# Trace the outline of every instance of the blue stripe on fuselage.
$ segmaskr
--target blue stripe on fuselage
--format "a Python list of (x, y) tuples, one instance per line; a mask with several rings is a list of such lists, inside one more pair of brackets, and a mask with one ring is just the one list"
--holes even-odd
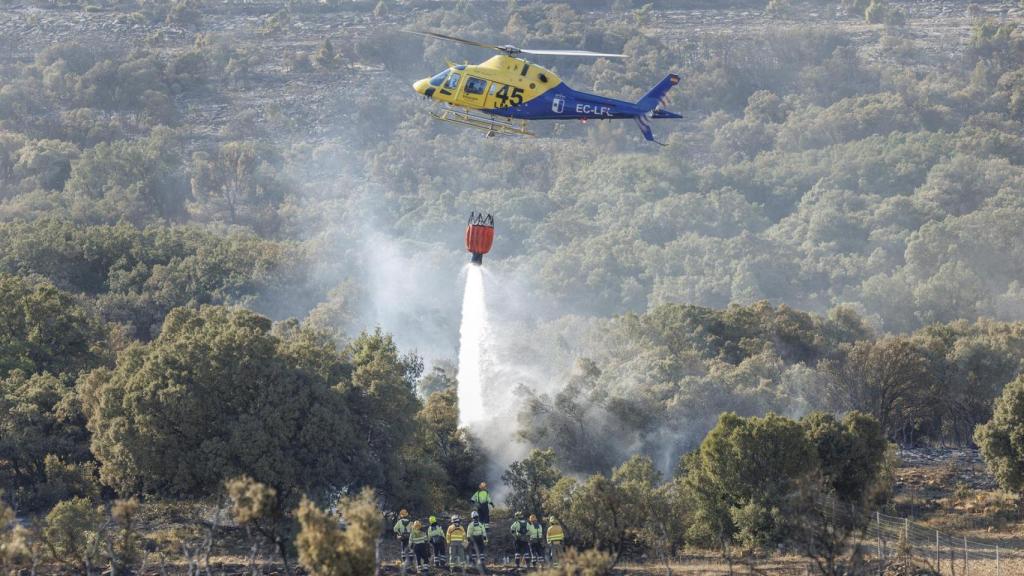
[(483, 109), (482, 112), (511, 118), (531, 120), (550, 119), (602, 119), (629, 118), (641, 115), (645, 112), (633, 103), (576, 91), (562, 83), (558, 86), (525, 103), (511, 107)]

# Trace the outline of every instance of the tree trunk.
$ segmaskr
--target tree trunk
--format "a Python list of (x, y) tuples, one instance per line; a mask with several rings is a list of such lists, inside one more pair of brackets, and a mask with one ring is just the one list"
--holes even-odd
[(380, 576), (381, 564), (381, 539), (377, 537), (375, 544), (375, 563), (374, 576)]
[(110, 561), (110, 576), (117, 576), (117, 559), (114, 553), (112, 543), (108, 535), (106, 542), (107, 553)]
[(210, 557), (214, 540), (215, 531), (219, 528), (219, 521), (224, 502), (223, 494), (218, 500), (217, 507), (214, 517), (213, 522), (209, 528), (204, 543), (204, 561), (206, 576), (212, 576), (210, 569)]
[(661, 554), (662, 559), (666, 572), (666, 576), (672, 576), (672, 571), (670, 563), (670, 558), (668, 554)]
[(258, 544), (255, 542), (253, 542), (250, 551), (248, 562), (249, 572), (251, 576), (256, 576), (257, 574), (256, 560), (258, 549)]
[(279, 553), (282, 559), (284, 567), (284, 571), (286, 576), (291, 576), (291, 570), (288, 559), (287, 546), (287, 542), (283, 539), (278, 536), (275, 540), (277, 545)]

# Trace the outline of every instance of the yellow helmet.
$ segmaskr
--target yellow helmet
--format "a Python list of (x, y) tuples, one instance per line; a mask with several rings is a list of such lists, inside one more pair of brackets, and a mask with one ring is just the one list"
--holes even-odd
[(401, 509), (399, 513), (399, 517), (402, 518), (407, 518), (409, 515), (408, 511), (405, 509)]
[(487, 483), (485, 482), (481, 482), (479, 485), (479, 489), (481, 490), (485, 490), (487, 487)]
[(433, 515), (431, 515), (428, 520), (430, 524), (434, 524), (437, 523), (437, 517)]
[(537, 522), (537, 517), (535, 514), (531, 514), (528, 519), (530, 523)]

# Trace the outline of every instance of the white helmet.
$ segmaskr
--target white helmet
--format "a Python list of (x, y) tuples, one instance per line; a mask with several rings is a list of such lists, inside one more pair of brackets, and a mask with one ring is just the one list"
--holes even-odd
[(472, 511), (471, 514), (471, 518), (476, 519), (480, 516), (479, 515), (477, 511)]

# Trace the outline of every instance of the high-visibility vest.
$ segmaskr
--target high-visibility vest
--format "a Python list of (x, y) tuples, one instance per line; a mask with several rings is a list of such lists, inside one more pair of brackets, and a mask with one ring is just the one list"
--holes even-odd
[(438, 541), (435, 539), (445, 539), (446, 535), (444, 530), (441, 526), (437, 524), (433, 524), (428, 528), (427, 535), (431, 541)]
[(412, 545), (426, 543), (428, 539), (427, 533), (420, 529), (414, 529), (410, 532), (409, 541)]
[(471, 501), (479, 505), (491, 504), (489, 493), (485, 490), (479, 490), (472, 496)]
[(486, 526), (478, 521), (474, 521), (469, 524), (467, 532), (470, 537), (482, 536), (482, 537), (486, 538)]
[(528, 524), (527, 527), (528, 534), (531, 541), (535, 542), (543, 540), (544, 536), (544, 531), (542, 526), (539, 522), (531, 524)]
[(401, 536), (408, 535), (411, 529), (411, 521), (407, 518), (402, 518), (397, 521), (393, 529), (395, 534)]
[(557, 524), (553, 524), (548, 527), (547, 532), (547, 539), (548, 543), (558, 542), (562, 542), (564, 539), (564, 534), (563, 530), (561, 526)]
[(518, 520), (511, 525), (511, 531), (515, 540), (518, 541), (525, 541), (528, 536), (528, 526), (526, 522), (521, 520)]
[(449, 544), (453, 542), (465, 542), (466, 538), (467, 538), (465, 530), (461, 525), (452, 524), (448, 527), (447, 534), (447, 541)]

